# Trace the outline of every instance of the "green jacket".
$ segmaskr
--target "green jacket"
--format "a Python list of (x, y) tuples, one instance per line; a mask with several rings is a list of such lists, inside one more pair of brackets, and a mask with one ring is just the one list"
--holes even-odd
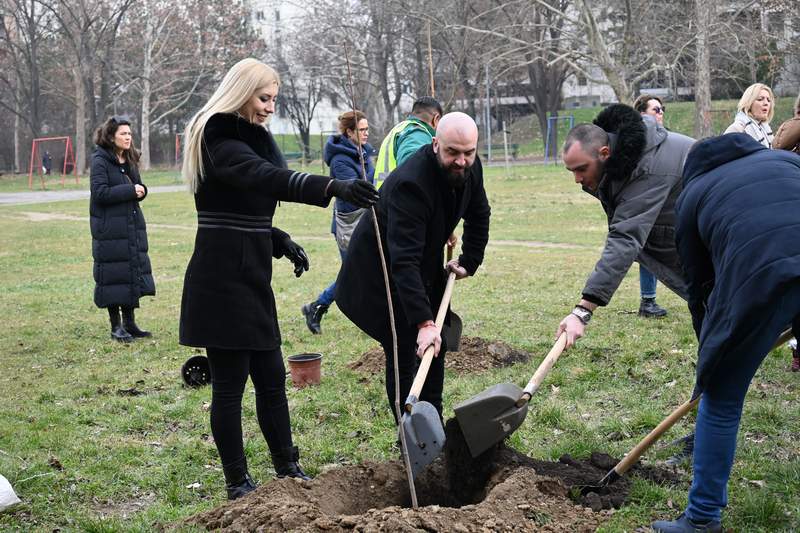
[(383, 140), (376, 160), (375, 173), (377, 180), (377, 187), (381, 186), (383, 181), (395, 168), (403, 163), (423, 146), (431, 143), (435, 130), (425, 122), (415, 117), (410, 117), (394, 126)]

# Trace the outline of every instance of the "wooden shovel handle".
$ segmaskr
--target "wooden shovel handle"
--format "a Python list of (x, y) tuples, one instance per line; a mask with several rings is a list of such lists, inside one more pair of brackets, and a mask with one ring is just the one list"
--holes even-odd
[(655, 442), (678, 421), (697, 406), (700, 400), (700, 395), (696, 399), (687, 401), (676, 409), (634, 447), (625, 458), (620, 461), (613, 469), (620, 476), (624, 475)]
[(563, 351), (566, 345), (566, 332), (563, 332), (545, 358), (539, 366), (524, 389), (520, 398), (516, 403), (517, 407), (520, 407), (529, 401), (532, 396), (538, 389), (545, 378), (549, 373)]
[[(658, 439), (678, 421), (699, 404), (700, 396), (692, 400), (688, 401), (680, 406), (674, 411), (655, 428), (630, 451), (627, 456), (616, 465), (613, 470), (619, 476), (624, 475), (639, 459)], [(774, 344), (773, 349), (777, 348), (793, 337), (791, 327), (782, 333)]]
[[(409, 397), (418, 398), (420, 394), (427, 376), (428, 371), (433, 359), (435, 350), (434, 345), (430, 345), (424, 352), (423, 357), (409, 393)], [(445, 289), (438, 311), (435, 322), (438, 333), (441, 333), (444, 321), (452, 295), (455, 278), (455, 273), (451, 272), (448, 277)], [(412, 403), (406, 403), (405, 407), (408, 412), (411, 412)]]

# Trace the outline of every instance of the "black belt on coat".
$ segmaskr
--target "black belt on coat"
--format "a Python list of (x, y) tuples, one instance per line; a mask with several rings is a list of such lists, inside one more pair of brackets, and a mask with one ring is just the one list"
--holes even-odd
[(227, 229), (248, 232), (271, 232), (272, 228), (272, 216), (267, 216), (247, 215), (238, 213), (222, 212), (198, 211), (198, 228), (213, 229)]

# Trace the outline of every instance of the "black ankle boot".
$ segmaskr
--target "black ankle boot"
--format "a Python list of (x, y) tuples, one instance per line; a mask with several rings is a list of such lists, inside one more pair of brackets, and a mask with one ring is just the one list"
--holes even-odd
[(642, 298), (641, 301), (638, 315), (647, 318), (660, 318), (665, 316), (669, 313), (657, 304), (654, 298)]
[(305, 317), (308, 329), (315, 334), (321, 334), (321, 321), (324, 315), (327, 311), (330, 305), (321, 304), (316, 301), (302, 306), (301, 310)]
[(226, 485), (226, 489), (228, 500), (235, 500), (255, 490), (257, 486), (255, 482), (248, 473), (244, 473), (244, 477), (240, 482), (228, 483)]
[(290, 477), (305, 480), (311, 479), (302, 469), (298, 462), (299, 460), (299, 452), (298, 447), (294, 446), (290, 448), (282, 450), (277, 453), (271, 453), (273, 465), (278, 478)]
[(122, 312), (123, 322), (125, 330), (133, 337), (138, 338), (152, 337), (151, 332), (140, 329), (135, 322), (134, 312), (133, 308), (122, 307)]
[(243, 496), (255, 490), (257, 485), (248, 473), (247, 464), (246, 460), (242, 460), (230, 466), (223, 466), (223, 471), (226, 482), (226, 491), (229, 500), (234, 500)]
[(111, 326), (111, 338), (116, 341), (125, 343), (133, 341), (133, 336), (127, 331), (123, 327), (121, 323), (120, 316), (119, 307), (115, 306), (108, 307), (109, 318)]

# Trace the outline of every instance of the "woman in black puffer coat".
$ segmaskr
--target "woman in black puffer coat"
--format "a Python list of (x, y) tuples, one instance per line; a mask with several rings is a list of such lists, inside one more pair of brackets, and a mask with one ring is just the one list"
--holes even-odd
[(93, 273), (95, 282), (94, 301), (97, 306), (108, 310), (111, 327), (111, 338), (121, 342), (129, 342), (138, 337), (150, 337), (151, 333), (140, 329), (135, 323), (134, 309), (138, 307), (140, 296), (155, 295), (155, 285), (148, 256), (148, 245), (145, 221), (139, 204), (147, 196), (147, 188), (143, 185), (138, 172), (138, 154), (133, 145), (130, 123), (127, 118), (114, 116), (108, 119), (95, 132), (94, 141), (97, 146), (92, 156), (90, 183), (90, 223), (94, 264)]

